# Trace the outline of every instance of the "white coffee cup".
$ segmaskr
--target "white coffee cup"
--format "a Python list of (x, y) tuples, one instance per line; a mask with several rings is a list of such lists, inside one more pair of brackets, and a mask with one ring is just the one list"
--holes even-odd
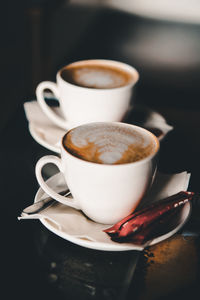
[[(58, 126), (68, 130), (69, 129), (82, 124), (90, 122), (105, 121), (122, 121), (129, 108), (132, 95), (133, 95), (133, 88), (139, 77), (139, 75), (135, 68), (124, 63), (110, 60), (97, 59), (93, 60), (86, 60), (75, 62), (64, 67), (57, 72), (57, 83), (46, 81), (42, 82), (37, 86), (36, 91), (37, 100), (42, 110), (50, 120)], [(105, 69), (114, 68), (123, 74), (127, 74), (131, 78), (122, 86), (109, 88), (109, 86), (103, 88), (104, 86), (94, 88), (83, 86), (79, 86), (64, 79), (63, 75), (66, 69), (77, 67), (81, 68), (85, 66), (90, 69), (93, 65)], [(62, 117), (55, 113), (45, 101), (44, 96), (44, 90), (46, 89), (51, 90), (55, 96), (59, 103), (63, 117)], [(104, 81), (107, 77), (109, 81), (109, 76), (103, 78)], [(94, 80), (95, 74), (91, 79)]]
[[(42, 189), (50, 196), (60, 202), (73, 208), (82, 210), (88, 217), (97, 222), (105, 224), (112, 224), (119, 221), (133, 211), (138, 205), (152, 183), (156, 169), (157, 154), (159, 149), (159, 141), (152, 133), (140, 127), (119, 122), (112, 122), (120, 128), (125, 128), (136, 131), (141, 135), (147, 137), (151, 140), (153, 146), (152, 150), (147, 156), (140, 160), (134, 162), (119, 164), (103, 164), (87, 161), (79, 158), (67, 151), (64, 145), (64, 141), (67, 134), (63, 137), (61, 145), (61, 158), (51, 155), (42, 157), (36, 164), (36, 177)], [(73, 199), (60, 195), (47, 185), (42, 176), (43, 166), (50, 163), (55, 164), (63, 175), (72, 195)], [(110, 125), (110, 122), (89, 123), (88, 125), (99, 124)], [(87, 125), (82, 125), (82, 127)]]

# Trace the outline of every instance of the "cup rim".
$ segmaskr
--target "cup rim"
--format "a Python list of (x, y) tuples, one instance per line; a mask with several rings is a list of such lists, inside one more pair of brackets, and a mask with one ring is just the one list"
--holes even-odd
[[(127, 89), (127, 88), (131, 87), (137, 83), (139, 79), (139, 74), (137, 70), (132, 66), (126, 63), (118, 61), (106, 59), (89, 59), (85, 60), (80, 60), (73, 62), (70, 63), (62, 67), (57, 73), (57, 81), (61, 81), (64, 84), (66, 84), (77, 89), (79, 89), (87, 91), (102, 91), (104, 92)], [(67, 67), (73, 65), (83, 64), (85, 63), (89, 63), (89, 64), (93, 63), (100, 64), (104, 64), (116, 66), (116, 65), (124, 70), (129, 71), (127, 72), (132, 73), (133, 80), (128, 84), (120, 87), (108, 88), (96, 88), (84, 87), (73, 84), (63, 79), (61, 75), (62, 71)]]
[[(95, 165), (100, 167), (98, 168), (122, 168), (134, 165), (139, 165), (144, 163), (154, 158), (158, 153), (160, 149), (160, 143), (157, 137), (152, 133), (148, 130), (142, 127), (136, 125), (120, 122), (90, 122), (92, 123), (84, 124), (80, 125), (73, 128), (67, 131), (62, 138), (61, 143), (61, 153), (62, 155), (62, 150), (70, 157), (86, 165), (94, 166)], [(65, 137), (68, 133), (68, 132), (77, 127), (84, 125), (93, 124), (98, 124), (96, 123), (103, 124), (115, 124), (122, 125), (122, 124), (127, 127), (130, 127), (139, 129), (139, 130), (147, 133), (152, 137), (155, 142), (155, 149), (153, 153), (144, 158), (134, 162), (129, 162), (121, 164), (102, 164), (94, 162), (87, 161), (73, 155), (69, 152), (67, 150), (64, 146), (64, 141)]]

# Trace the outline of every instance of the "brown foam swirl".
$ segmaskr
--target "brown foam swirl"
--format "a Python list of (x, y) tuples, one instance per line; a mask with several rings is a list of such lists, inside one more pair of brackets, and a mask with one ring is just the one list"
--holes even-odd
[(77, 157), (87, 161), (103, 164), (121, 164), (133, 162), (140, 160), (148, 156), (155, 151), (155, 143), (153, 139), (150, 134), (146, 133), (141, 134), (135, 129), (120, 124), (95, 123), (80, 126), (69, 131), (64, 139), (64, 146), (68, 152)]
[(61, 75), (64, 80), (68, 82), (82, 87), (102, 89), (107, 89), (125, 86), (133, 80), (133, 76), (129, 72), (122, 69), (123, 68), (118, 68), (113, 66), (98, 64), (89, 64), (85, 63), (85, 64), (78, 65), (80, 64), (70, 65), (63, 69)]

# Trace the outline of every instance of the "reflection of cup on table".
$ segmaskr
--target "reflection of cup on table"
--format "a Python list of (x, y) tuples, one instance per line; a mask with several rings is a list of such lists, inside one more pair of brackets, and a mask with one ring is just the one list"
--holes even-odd
[[(159, 143), (156, 137), (148, 131), (140, 127), (118, 122), (98, 122), (82, 125), (68, 131), (62, 139), (61, 150), (61, 159), (55, 156), (44, 156), (36, 163), (36, 176), (39, 183), (43, 190), (49, 195), (58, 201), (66, 205), (82, 210), (91, 219), (99, 223), (112, 224), (120, 220), (132, 212), (137, 206), (150, 186), (154, 177), (156, 166), (156, 159), (159, 148)], [(59, 195), (45, 183), (41, 175), (43, 166), (51, 162), (56, 165), (65, 178), (67, 184), (72, 194), (73, 198), (69, 198)]]
[[(127, 64), (115, 61), (98, 59), (96, 60), (87, 60), (75, 62), (64, 67), (57, 73), (57, 83), (46, 81), (39, 84), (36, 90), (37, 99), (43, 111), (53, 123), (65, 129), (68, 129), (85, 123), (101, 121), (122, 121), (129, 107), (134, 85), (138, 81), (139, 75), (135, 69)], [(51, 90), (59, 102), (64, 118), (57, 115), (46, 103), (44, 99), (44, 90), (46, 89)]]

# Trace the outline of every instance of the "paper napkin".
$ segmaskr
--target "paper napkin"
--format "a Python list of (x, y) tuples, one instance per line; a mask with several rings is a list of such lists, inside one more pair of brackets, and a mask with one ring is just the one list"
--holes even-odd
[[(80, 239), (84, 239), (93, 242), (112, 244), (114, 243), (103, 230), (107, 229), (111, 225), (107, 225), (96, 223), (88, 219), (82, 212), (56, 202), (56, 203), (37, 214), (31, 215), (22, 214), (18, 219), (39, 219), (46, 222), (44, 223), (53, 231), (57, 233), (63, 237), (70, 240), (73, 237)], [(153, 202), (172, 195), (177, 193), (182, 190), (187, 190), (190, 178), (190, 174), (186, 172), (175, 174), (162, 174), (158, 173), (154, 183), (149, 193), (145, 199), (147, 203)], [(51, 187), (56, 189), (56, 185), (55, 180), (59, 176), (58, 180), (63, 182), (64, 186), (64, 179), (61, 178), (61, 174), (57, 174), (53, 180), (49, 179), (49, 184)], [(40, 190), (40, 197), (36, 198), (39, 200), (43, 198), (48, 196)], [(59, 183), (61, 189), (61, 184)]]
[[(29, 123), (29, 127), (31, 125), (34, 131), (38, 136), (41, 140), (46, 141), (49, 145), (59, 146), (60, 141), (66, 131), (52, 123), (48, 118), (43, 112), (40, 107), (37, 101), (30, 101), (32, 102), (28, 102), (24, 103), (24, 108), (26, 117)], [(61, 115), (60, 110), (58, 107), (52, 107), (53, 110), (59, 115)]]

